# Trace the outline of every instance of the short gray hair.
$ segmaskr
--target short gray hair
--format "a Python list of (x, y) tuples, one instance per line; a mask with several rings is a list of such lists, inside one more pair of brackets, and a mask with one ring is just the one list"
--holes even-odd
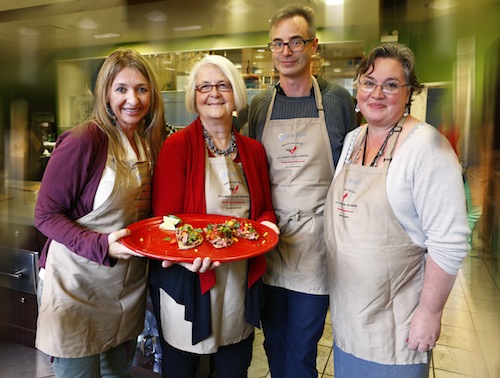
[(188, 112), (199, 114), (196, 105), (196, 92), (195, 83), (198, 73), (203, 66), (211, 65), (219, 69), (227, 78), (232, 85), (236, 111), (240, 111), (246, 107), (247, 105), (248, 96), (245, 84), (240, 73), (233, 63), (225, 57), (218, 55), (209, 55), (195, 63), (188, 78), (185, 99), (185, 105)]

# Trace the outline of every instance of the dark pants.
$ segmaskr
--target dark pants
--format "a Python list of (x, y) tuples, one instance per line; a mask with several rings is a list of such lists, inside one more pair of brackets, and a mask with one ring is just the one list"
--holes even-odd
[(168, 344), (164, 339), (162, 335), (160, 316), (160, 306), (159, 289), (151, 285), (150, 288), (150, 294), (158, 324), (162, 351), (162, 378), (208, 378), (211, 376), (205, 373), (206, 368), (201, 375), (199, 371), (200, 359), (204, 356), (214, 363), (217, 378), (246, 378), (248, 369), (252, 360), (254, 332), (246, 339), (238, 343), (220, 347), (216, 353), (212, 355), (202, 355), (185, 352), (175, 348)]
[(328, 295), (312, 295), (288, 290), (281, 288), (264, 285), (263, 290), (264, 305), (262, 315), (262, 325), (265, 338), (264, 345), (268, 360), (272, 378), (314, 378), (318, 376), (316, 367), (317, 345), (322, 335), (329, 302)]
[[(250, 337), (238, 343), (220, 347), (216, 353), (212, 355), (212, 359), (215, 365), (216, 378), (245, 378), (248, 376), (247, 372), (251, 362), (254, 333)], [(177, 349), (166, 343), (162, 336), (160, 337), (163, 352), (162, 357), (162, 378), (196, 378), (198, 369), (202, 355), (185, 352)], [(209, 378), (204, 375), (198, 378)]]

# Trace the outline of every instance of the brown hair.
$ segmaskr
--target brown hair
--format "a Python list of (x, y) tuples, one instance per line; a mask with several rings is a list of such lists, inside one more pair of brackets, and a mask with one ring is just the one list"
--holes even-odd
[[(298, 16), (303, 17), (306, 21), (308, 25), (308, 38), (316, 38), (316, 29), (315, 12), (311, 7), (293, 4), (284, 7), (277, 11), (272, 17), (270, 21), (270, 34), (272, 29), (272, 28), (285, 19), (289, 19)], [(270, 36), (271, 39), (271, 33)]]
[(406, 83), (408, 83), (411, 90), (417, 94), (420, 93), (424, 86), (420, 83), (415, 73), (415, 66), (414, 55), (411, 49), (401, 43), (393, 42), (389, 42), (380, 44), (371, 49), (367, 55), (360, 62), (357, 69), (356, 80), (359, 80), (360, 76), (373, 71), (376, 58), (389, 58), (396, 59), (402, 65), (405, 77)]

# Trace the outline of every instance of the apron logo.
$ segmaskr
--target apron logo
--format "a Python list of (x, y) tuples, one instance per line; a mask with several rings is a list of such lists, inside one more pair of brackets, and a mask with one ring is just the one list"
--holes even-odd
[(294, 138), (296, 139), (300, 137), (304, 137), (306, 136), (306, 132), (304, 131), (300, 132), (294, 133), (279, 133), (278, 135), (278, 139), (281, 141), (290, 138)]
[(234, 187), (230, 187), (230, 189), (231, 193), (236, 194), (239, 189), (239, 185), (237, 185), (237, 186), (233, 188)]
[(296, 144), (293, 148), (289, 148), (285, 150), (291, 154), (294, 154), (295, 153), (297, 149), (297, 145)]
[(344, 201), (348, 195), (347, 191), (343, 196), (342, 200)]

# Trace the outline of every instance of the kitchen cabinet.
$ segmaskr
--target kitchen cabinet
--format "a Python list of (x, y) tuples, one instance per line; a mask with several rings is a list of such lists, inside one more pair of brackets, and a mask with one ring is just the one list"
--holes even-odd
[(33, 347), (35, 338), (36, 322), (38, 311), (36, 294), (38, 279), (38, 270), (37, 266), (39, 253), (46, 239), (33, 225), (34, 208), (38, 189), (40, 183), (32, 181), (11, 181), (6, 182), (5, 187), (0, 194), (0, 298), (2, 305), (0, 309), (0, 337), (28, 346)]

